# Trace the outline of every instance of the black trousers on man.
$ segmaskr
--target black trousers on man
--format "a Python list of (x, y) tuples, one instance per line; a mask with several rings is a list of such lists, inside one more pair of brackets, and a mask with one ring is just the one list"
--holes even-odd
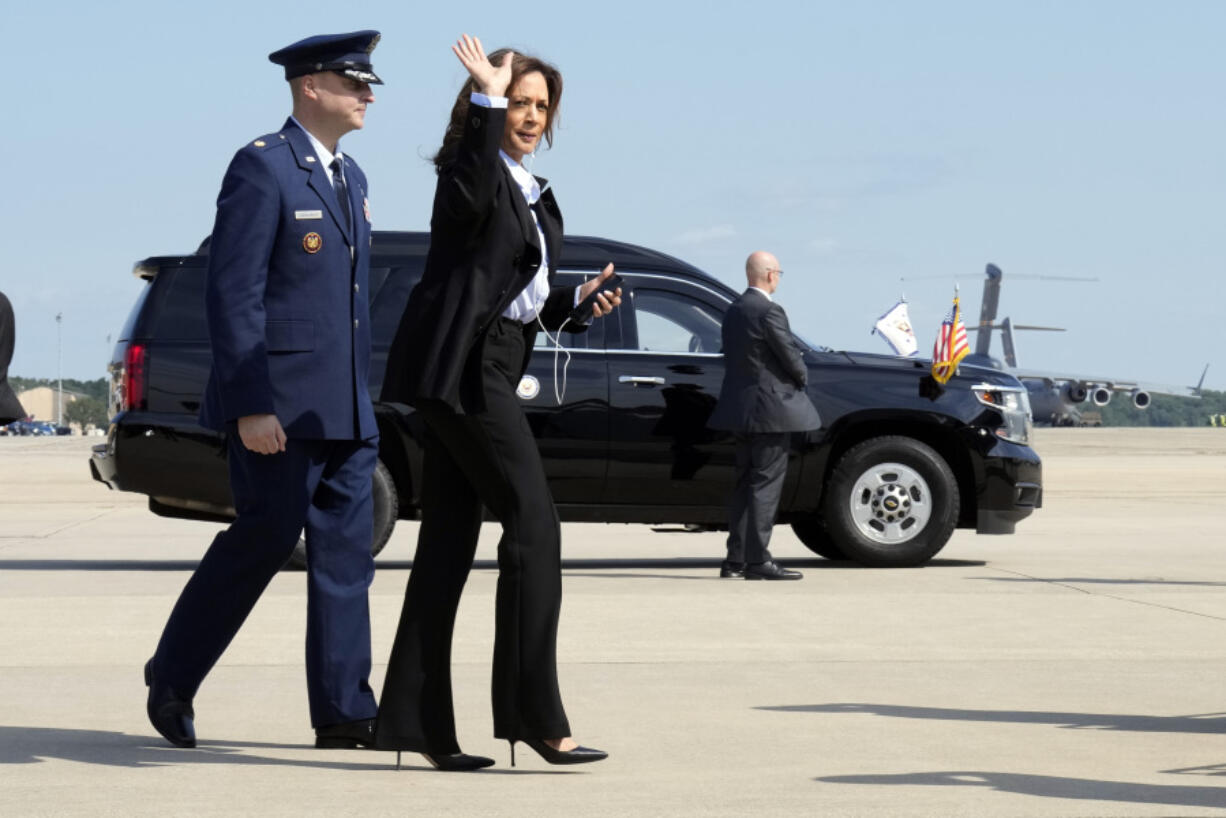
[(460, 415), (442, 401), (419, 401), (416, 408), (427, 428), (421, 486), (422, 520), (417, 548), (382, 693), (376, 733), (377, 747), (443, 754), (458, 752), (450, 676), (450, 656), (456, 609), (473, 560), (485, 505), (502, 524), (503, 534), (498, 546), (498, 577), (492, 690), (495, 736), (503, 739), (554, 738), (571, 735), (557, 682), (556, 641), (561, 599), (560, 526), (536, 443), (515, 391), (522, 374), (526, 342), (524, 327), (517, 322), (499, 318), (486, 335), (481, 365), (486, 411)]
[(166, 624), (153, 659), (154, 676), (184, 698), (191, 698), (232, 640), (265, 589), (288, 560), (305, 526), (308, 559), (306, 659), (311, 725), (318, 727), (374, 717), (377, 708), (368, 679), (370, 668), (370, 624), (367, 592), (375, 571), (370, 546), (373, 535), (371, 476), (377, 457), (377, 440), (287, 440), (285, 452), (269, 455), (249, 452), (233, 428), (228, 436), (228, 462), (237, 520), (217, 535), (182, 592)]
[(789, 432), (740, 434), (736, 435), (736, 461), (735, 482), (730, 505), (730, 523), (727, 544), (727, 558), (728, 562), (758, 564), (772, 559), (768, 547), (781, 495), (787, 467)]

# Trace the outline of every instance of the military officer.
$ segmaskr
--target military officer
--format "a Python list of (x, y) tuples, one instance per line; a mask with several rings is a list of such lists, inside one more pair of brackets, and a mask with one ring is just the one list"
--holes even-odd
[(376, 463), (378, 434), (367, 385), (370, 345), (368, 294), (370, 223), (366, 178), (356, 163), (338, 149), (340, 136), (362, 127), (378, 78), (369, 58), (381, 35), (370, 30), (306, 38), (268, 56), (284, 70), (292, 92), (292, 115), (279, 130), (253, 140), (238, 151), (223, 178), (210, 245), (206, 305), (213, 361), (200, 416), (201, 425), (225, 433), (236, 521), (216, 537), (174, 606), (153, 657), (145, 664), (149, 718), (159, 733), (177, 747), (195, 747), (193, 697), (305, 530), (308, 561), (307, 688), (317, 747), (354, 747), (369, 744), (377, 705), (368, 680), (371, 662), (367, 590), (373, 577), (371, 476)]

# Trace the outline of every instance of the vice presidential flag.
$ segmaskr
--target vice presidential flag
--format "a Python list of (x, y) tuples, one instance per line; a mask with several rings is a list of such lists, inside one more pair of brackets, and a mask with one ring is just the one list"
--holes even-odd
[(909, 319), (906, 301), (900, 301), (878, 319), (874, 326), (874, 332), (881, 335), (897, 356), (910, 357), (918, 355), (918, 343)]
[(959, 308), (959, 298), (955, 296), (951, 309), (941, 324), (934, 346), (932, 368), (932, 378), (941, 384), (947, 383), (955, 372), (958, 364), (969, 352), (969, 348), (966, 331)]

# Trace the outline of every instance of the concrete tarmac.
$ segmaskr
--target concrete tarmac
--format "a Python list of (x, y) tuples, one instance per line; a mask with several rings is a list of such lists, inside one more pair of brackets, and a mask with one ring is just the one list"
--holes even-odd
[[(522, 745), (511, 769), (506, 745), (493, 741), (489, 699), (497, 528), (488, 524), (459, 614), (454, 651), (455, 697), (462, 748), (497, 758), (497, 767), (474, 774), (439, 774), (414, 754), (397, 773), (391, 752), (314, 750), (304, 683), (305, 582), (302, 573), (283, 573), (274, 582), (195, 700), (199, 749), (172, 749), (147, 725), (141, 671), (175, 598), (219, 525), (156, 518), (138, 496), (110, 491), (90, 479), (86, 461), (93, 438), (0, 438), (0, 815), (723, 816), (1200, 816), (1226, 813), (1226, 429), (1037, 430), (1036, 447), (1045, 459), (1045, 507), (1004, 538), (959, 531), (934, 562), (921, 569), (875, 570), (815, 558), (785, 526), (775, 529), (775, 556), (806, 573), (799, 583), (754, 583), (716, 579), (724, 537), (717, 533), (654, 532), (647, 526), (568, 524), (563, 527), (565, 590), (559, 649), (563, 696), (578, 740), (611, 752), (607, 762), (572, 768), (550, 767)], [(371, 683), (379, 692), (413, 550), (417, 525), (402, 522), (381, 558), (371, 594), (375, 664)]]

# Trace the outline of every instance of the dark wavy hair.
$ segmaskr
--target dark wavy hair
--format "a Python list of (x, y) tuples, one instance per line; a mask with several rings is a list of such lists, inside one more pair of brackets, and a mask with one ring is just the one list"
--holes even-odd
[[(563, 86), (562, 75), (556, 67), (538, 58), (515, 51), (512, 60), (512, 77), (508, 90), (513, 89), (523, 75), (538, 71), (544, 77), (549, 95), (549, 106), (543, 135), (546, 142), (551, 148), (554, 126), (558, 120)], [(438, 172), (453, 161), (463, 134), (472, 92), (476, 91), (474, 79), (470, 76), (457, 95), (443, 139), (442, 145), (432, 160)], [(501, 48), (489, 54), (487, 59), (497, 66), (511, 49)]]

